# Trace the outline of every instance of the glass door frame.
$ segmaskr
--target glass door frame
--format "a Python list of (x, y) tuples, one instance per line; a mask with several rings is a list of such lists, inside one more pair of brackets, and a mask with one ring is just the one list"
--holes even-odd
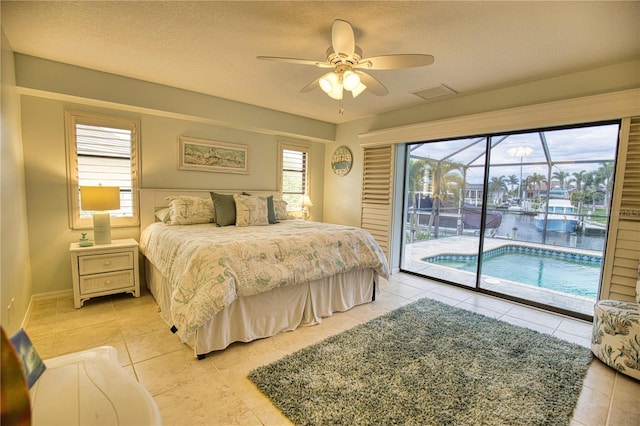
[[(615, 144), (615, 152), (612, 160), (614, 164), (613, 174), (615, 177), (615, 166), (618, 160), (617, 155), (619, 144), (621, 120), (608, 120), (596, 122), (584, 123), (562, 126), (555, 126), (505, 132), (493, 132), (481, 135), (409, 143), (403, 144), (404, 151), (403, 160), (404, 179), (402, 185), (402, 214), (403, 220), (400, 221), (401, 230), (400, 257), (399, 268), (401, 272), (419, 276), (462, 288), (468, 289), (500, 298), (513, 301), (538, 308), (590, 321), (594, 316), (546, 304), (539, 301), (528, 299), (483, 288), (481, 284), (483, 255), (484, 251), (489, 193), (489, 187), (491, 162), (492, 140), (497, 137), (534, 133), (539, 133), (570, 129), (577, 129), (608, 125), (618, 125), (618, 131)], [(446, 279), (429, 276), (405, 269), (404, 264), (406, 252), (407, 236), (405, 230), (405, 219), (409, 199), (409, 177), (407, 172), (408, 164), (411, 158), (409, 150), (409, 146), (424, 143), (453, 141), (468, 138), (483, 138), (485, 143), (485, 159), (483, 168), (484, 172), (480, 226), (478, 233), (479, 239), (477, 249), (477, 263), (475, 273), (475, 286), (471, 286)], [(604, 246), (602, 252), (602, 264), (604, 264), (604, 256), (606, 252), (606, 245), (607, 239), (605, 233)], [(551, 174), (551, 170), (555, 164), (548, 161), (548, 179)], [(546, 243), (546, 228), (542, 235), (542, 243)], [(606, 228), (608, 232), (610, 217), (610, 212), (606, 222)], [(600, 273), (599, 286), (602, 285), (602, 267)], [(550, 185), (548, 185), (546, 191), (547, 197), (549, 197)], [(597, 161), (590, 160), (583, 163), (596, 163)], [(609, 213), (611, 206), (611, 198), (609, 198)], [(547, 160), (549, 160), (549, 153), (545, 152)], [(519, 187), (522, 188), (522, 182), (519, 182)]]

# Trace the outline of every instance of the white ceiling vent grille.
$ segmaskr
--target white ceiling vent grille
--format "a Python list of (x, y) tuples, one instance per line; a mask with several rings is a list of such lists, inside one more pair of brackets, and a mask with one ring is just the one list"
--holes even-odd
[(457, 92), (443, 84), (439, 85), (411, 92), (411, 93), (424, 99), (428, 101), (431, 100), (455, 95)]

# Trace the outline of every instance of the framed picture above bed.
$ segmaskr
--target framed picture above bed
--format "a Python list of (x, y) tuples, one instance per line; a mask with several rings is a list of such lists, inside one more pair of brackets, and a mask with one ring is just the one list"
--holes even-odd
[(183, 170), (190, 170), (212, 172), (228, 173), (249, 174), (249, 165), (250, 147), (244, 145), (180, 136), (178, 142), (178, 169)]

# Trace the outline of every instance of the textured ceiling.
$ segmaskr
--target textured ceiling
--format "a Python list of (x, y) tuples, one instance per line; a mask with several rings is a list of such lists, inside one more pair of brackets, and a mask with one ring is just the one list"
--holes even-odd
[[(14, 51), (30, 55), (221, 97), (330, 122), (338, 123), (427, 102), (411, 92), (443, 84), (463, 95), (640, 58), (640, 2), (564, 2), (507, 2), (415, 1), (346, 2), (202, 1), (48, 2), (2, 0), (2, 27)], [(291, 57), (324, 60), (330, 37), (333, 19), (349, 20), (355, 30), (356, 42), (367, 56), (397, 53), (425, 53), (435, 56), (434, 65), (412, 69), (370, 72), (390, 90), (388, 95), (379, 97), (367, 92), (355, 99), (345, 95), (344, 115), (338, 114), (339, 103), (318, 90), (300, 94), (301, 89), (326, 71), (310, 66), (255, 60), (258, 55)]]

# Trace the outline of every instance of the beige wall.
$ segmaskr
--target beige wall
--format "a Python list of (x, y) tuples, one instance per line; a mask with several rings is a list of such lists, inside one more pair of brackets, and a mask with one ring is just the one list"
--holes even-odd
[[(28, 307), (32, 293), (31, 272), (29, 253), (29, 235), (27, 225), (27, 212), (25, 195), (24, 162), (21, 134), (20, 99), (16, 90), (13, 54), (3, 31), (2, 33), (1, 50), (1, 116), (0, 213), (0, 263), (0, 296), (1, 318), (0, 323), (10, 336), (20, 327)], [(12, 313), (7, 307), (12, 304)]]

